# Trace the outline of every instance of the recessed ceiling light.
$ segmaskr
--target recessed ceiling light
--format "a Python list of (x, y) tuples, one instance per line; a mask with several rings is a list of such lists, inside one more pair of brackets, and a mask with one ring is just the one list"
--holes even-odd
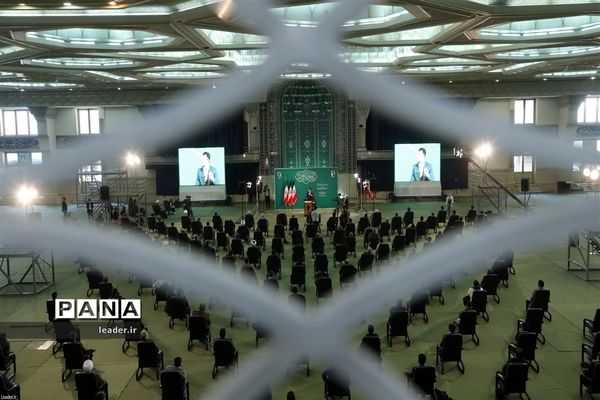
[(547, 78), (543, 78), (544, 81), (547, 81)]
[(108, 4), (112, 6), (114, 6), (118, 3), (115, 1), (109, 1), (109, 3)]
[(401, 84), (404, 85), (405, 83), (405, 81), (402, 81)]
[(451, 80), (447, 81), (450, 83), (453, 83), (453, 81)]
[(499, 81), (499, 79), (496, 79), (495, 82), (498, 83)]
[(64, 1), (63, 6), (67, 7), (72, 6), (72, 3), (70, 2), (65, 2)]
[(121, 87), (118, 87), (119, 92), (121, 89)]

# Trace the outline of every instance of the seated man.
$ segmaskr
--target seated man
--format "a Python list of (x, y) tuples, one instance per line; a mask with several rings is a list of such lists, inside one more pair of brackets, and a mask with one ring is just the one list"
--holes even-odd
[(291, 293), (288, 297), (288, 304), (292, 305), (293, 306), (298, 307), (303, 311), (307, 310), (306, 309), (306, 300), (305, 296), (299, 293), (298, 292), (297, 286), (293, 285), (291, 289)]
[[(169, 366), (165, 369), (162, 371), (169, 372), (176, 372), (180, 374), (183, 379), (184, 383), (184, 386), (187, 382), (187, 375), (185, 370), (181, 367), (182, 363), (182, 358), (180, 357), (175, 357), (172, 365)], [(186, 391), (183, 391), (184, 399), (185, 400), (186, 398)]]
[(448, 332), (444, 334), (440, 343), (439, 345), (443, 350), (444, 345), (444, 341), (446, 337), (447, 336), (456, 334), (456, 325), (453, 323), (452, 323), (448, 325)]
[(99, 389), (103, 389), (107, 383), (106, 382), (105, 380), (100, 377), (97, 373), (93, 372), (94, 365), (93, 361), (88, 359), (84, 361), (83, 366), (83, 371), (87, 373), (91, 373), (95, 375), (96, 384)]
[(324, 382), (328, 388), (327, 394), (332, 395), (338, 395), (349, 394), (349, 389), (350, 383), (347, 377), (333, 368), (329, 367), (322, 372), (322, 378)]
[(456, 210), (453, 210), (452, 213), (453, 214), (449, 217), (447, 225), (449, 226), (453, 226), (454, 225), (459, 221), (459, 217), (456, 212)]
[(473, 287), (469, 288), (466, 295), (463, 299), (463, 303), (466, 307), (470, 307), (472, 302), (472, 296), (474, 291), (478, 290), (482, 290), (481, 286), (478, 280), (474, 280), (473, 283)]
[(409, 377), (414, 378), (416, 370), (421, 367), (425, 367), (426, 359), (426, 355), (422, 353), (421, 352), (418, 356), (418, 366), (413, 367), (411, 371), (408, 373), (407, 374)]
[(427, 394), (432, 394), (433, 390), (433, 386), (436, 380), (436, 374), (435, 367), (431, 366), (426, 366), (426, 355), (421, 352), (418, 356), (418, 363), (419, 365), (412, 368), (411, 372), (407, 373), (407, 376), (412, 379), (415, 383), (421, 390)]
[(409, 208), (407, 208), (407, 210), (404, 214), (403, 219), (404, 225), (407, 226), (413, 223), (414, 217), (414, 212)]
[(377, 230), (373, 229), (370, 234), (369, 233), (367, 240), (370, 248), (376, 249), (377, 246), (380, 242), (380, 238), (378, 233)]
[(232, 348), (233, 350), (233, 356), (234, 362), (236, 362), (237, 364), (238, 358), (238, 351), (233, 344), (232, 339), (227, 337), (226, 334), (226, 328), (221, 328), (219, 331), (219, 338), (214, 341), (215, 343), (220, 342), (228, 342)]
[(368, 333), (361, 339), (360, 349), (368, 351), (375, 353), (378, 360), (381, 361), (381, 342), (379, 337), (374, 331), (374, 325), (368, 325)]
[(199, 305), (199, 309), (192, 312), (192, 316), (201, 316), (204, 320), (206, 327), (209, 327), (211, 324), (210, 315), (206, 310), (206, 306), (203, 302)]
[(375, 257), (375, 255), (374, 255), (371, 247), (370, 247), (361, 254), (361, 255), (358, 262), (359, 270), (368, 269), (371, 267), (374, 261)]
[(348, 260), (345, 260), (342, 264), (339, 270), (340, 281), (342, 281), (342, 279), (348, 279), (352, 280), (354, 276), (355, 276), (357, 272), (357, 268), (354, 265), (350, 264)]
[(0, 333), (0, 348), (5, 358), (14, 357), (14, 352), (13, 354), (10, 350), (10, 343), (7, 339), (7, 337), (6, 333)]
[(407, 310), (407, 309), (403, 304), (403, 303), (402, 299), (398, 299), (396, 305), (390, 308), (389, 313), (391, 315), (398, 312), (406, 312)]
[(538, 280), (538, 287), (535, 289), (534, 289), (530, 298), (531, 299), (526, 300), (526, 309), (528, 309), (530, 304), (534, 299), (536, 295), (537, 292), (546, 291), (549, 289), (545, 288), (545, 284), (543, 280)]
[(175, 226), (173, 222), (172, 222), (170, 227), (168, 228), (167, 232), (169, 239), (176, 240), (178, 240), (177, 239), (179, 235), (178, 229)]
[(582, 373), (581, 377), (580, 375), (580, 380), (583, 384), (587, 385), (591, 384), (593, 376), (595, 366), (600, 363), (600, 352), (597, 357), (589, 363), (585, 362), (581, 363)]
[[(513, 357), (508, 360), (499, 371), (496, 372), (496, 377), (501, 376), (502, 379), (506, 378), (506, 374), (509, 364), (520, 363), (526, 363), (522, 356), (522, 350), (517, 347), (514, 353), (513, 351)], [(504, 388), (500, 384), (497, 378), (496, 382), (498, 386), (496, 387), (497, 399), (500, 394), (504, 395)], [(504, 398), (503, 396), (499, 398)]]
[(242, 279), (246, 279), (249, 282), (256, 284), (258, 284), (258, 280), (255, 269), (254, 268), (249, 262), (248, 258), (245, 258), (244, 263), (244, 264), (241, 268), (239, 274)]

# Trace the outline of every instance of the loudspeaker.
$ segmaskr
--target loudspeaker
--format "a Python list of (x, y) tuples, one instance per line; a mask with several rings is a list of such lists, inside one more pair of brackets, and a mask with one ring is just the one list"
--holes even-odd
[(100, 187), (100, 199), (104, 201), (110, 200), (110, 198), (109, 187), (104, 185)]
[(528, 192), (529, 190), (529, 178), (522, 178), (521, 181), (521, 191), (524, 192)]

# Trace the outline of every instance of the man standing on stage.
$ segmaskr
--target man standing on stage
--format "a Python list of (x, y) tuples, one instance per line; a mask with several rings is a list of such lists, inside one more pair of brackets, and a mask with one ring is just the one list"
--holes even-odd
[(270, 189), (267, 184), (264, 187), (265, 206), (266, 209), (270, 209), (271, 202), (271, 198)]

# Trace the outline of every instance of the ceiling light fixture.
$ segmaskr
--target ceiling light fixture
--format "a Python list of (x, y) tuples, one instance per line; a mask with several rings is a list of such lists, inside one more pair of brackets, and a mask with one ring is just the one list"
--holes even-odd
[(63, 6), (68, 7), (72, 6), (72, 3), (70, 2), (65, 2), (64, 1)]

